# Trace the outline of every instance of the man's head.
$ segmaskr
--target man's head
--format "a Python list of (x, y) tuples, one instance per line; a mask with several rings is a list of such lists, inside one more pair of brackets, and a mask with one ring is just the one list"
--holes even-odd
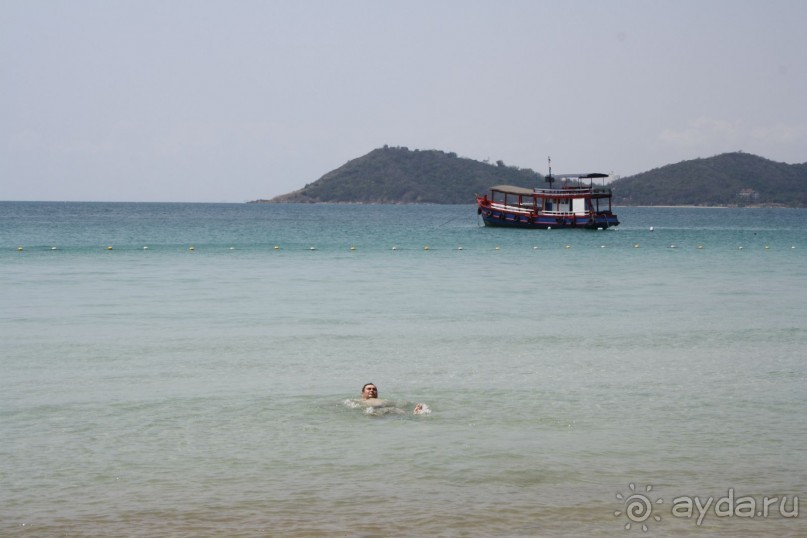
[(367, 383), (362, 387), (362, 391), (361, 395), (363, 399), (378, 398), (378, 390), (374, 383)]

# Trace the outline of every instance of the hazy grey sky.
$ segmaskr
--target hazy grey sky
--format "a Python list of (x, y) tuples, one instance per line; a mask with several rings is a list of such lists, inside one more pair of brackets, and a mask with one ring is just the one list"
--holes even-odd
[(0, 0), (0, 200), (198, 201), (238, 202), (290, 192), (383, 144), (457, 152), (461, 156), (546, 171), (546, 157), (551, 155), (554, 172), (599, 170), (626, 176), (682, 160), (740, 150), (787, 163), (807, 162), (807, 2), (803, 0), (595, 0), (591, 1), (495, 0)]

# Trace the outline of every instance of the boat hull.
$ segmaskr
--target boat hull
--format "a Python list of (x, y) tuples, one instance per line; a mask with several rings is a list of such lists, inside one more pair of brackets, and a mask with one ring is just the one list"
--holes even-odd
[(620, 225), (616, 215), (603, 213), (591, 215), (575, 215), (563, 216), (535, 214), (525, 214), (484, 208), (480, 208), (479, 212), (485, 225), (491, 227), (502, 227), (534, 229), (576, 228), (591, 229), (604, 229)]

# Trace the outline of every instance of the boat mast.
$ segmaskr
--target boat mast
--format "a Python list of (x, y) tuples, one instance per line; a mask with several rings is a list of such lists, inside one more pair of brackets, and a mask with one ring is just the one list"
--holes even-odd
[(552, 177), (551, 164), (551, 157), (548, 156), (548, 174), (545, 179), (550, 185), (550, 189), (552, 188), (552, 184), (555, 180), (553, 176)]

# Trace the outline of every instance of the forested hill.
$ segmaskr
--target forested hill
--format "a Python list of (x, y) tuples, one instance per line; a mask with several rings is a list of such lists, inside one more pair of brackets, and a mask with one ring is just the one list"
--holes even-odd
[(763, 205), (798, 207), (807, 207), (807, 163), (797, 164), (780, 163), (747, 153), (737, 152), (723, 154), (708, 158), (695, 159), (665, 166), (636, 175), (620, 179), (611, 183), (614, 195), (614, 203), (618, 205), (702, 205), (706, 206)]
[[(432, 150), (410, 150), (404, 147), (385, 147), (348, 162), (301, 189), (272, 199), (257, 202), (405, 203), (473, 204), (475, 194), (487, 193), (492, 185), (506, 184), (530, 188), (547, 186), (542, 176), (532, 170), (505, 165), (502, 161), (492, 164), (459, 157), (454, 153)], [(793, 207), (807, 207), (807, 163), (797, 164), (778, 163), (752, 154), (738, 152), (680, 162), (611, 182), (615, 205), (692, 205), (715, 206), (779, 205)]]
[(543, 182), (543, 177), (531, 170), (507, 166), (501, 161), (492, 164), (459, 157), (455, 154), (434, 150), (410, 150), (405, 147), (389, 147), (385, 146), (348, 162), (297, 191), (268, 200), (270, 202), (393, 203), (474, 204), (474, 193), (487, 193), (492, 185), (505, 184), (533, 188)]

